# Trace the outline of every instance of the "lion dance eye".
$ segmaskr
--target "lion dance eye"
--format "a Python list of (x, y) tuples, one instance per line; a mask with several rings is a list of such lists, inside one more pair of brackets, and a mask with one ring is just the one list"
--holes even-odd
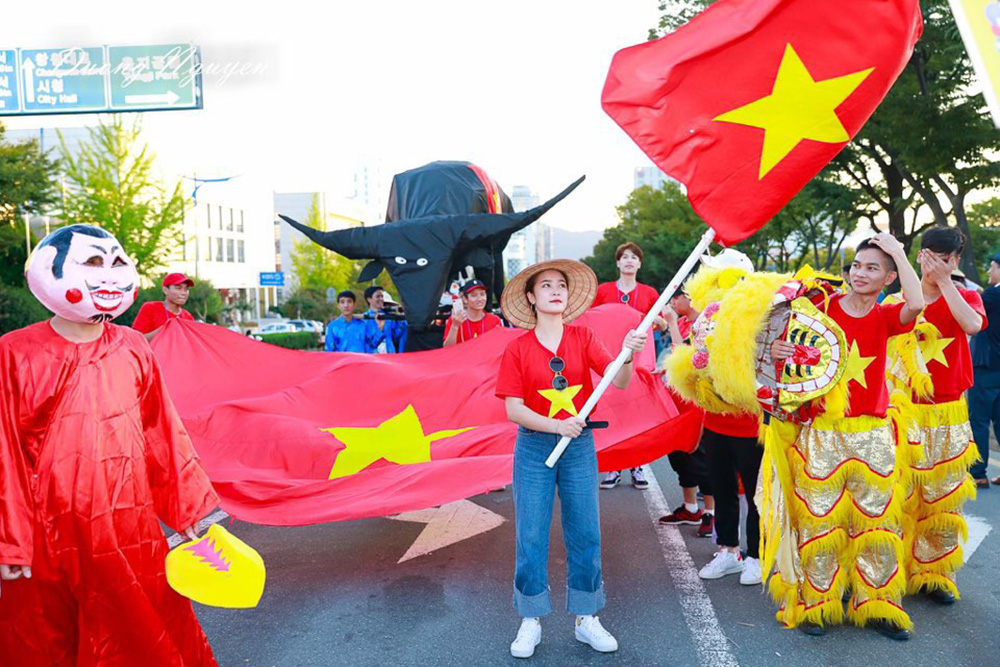
[(396, 256), (398, 257), (395, 257), (395, 262), (400, 265), (404, 265), (408, 263), (407, 262), (406, 258), (400, 256)]
[(416, 262), (418, 266), (422, 267), (427, 265), (429, 261), (425, 258), (419, 258)]

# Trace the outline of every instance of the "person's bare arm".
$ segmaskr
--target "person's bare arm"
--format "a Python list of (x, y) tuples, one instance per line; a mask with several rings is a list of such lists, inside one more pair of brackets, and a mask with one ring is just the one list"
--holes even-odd
[(921, 251), (918, 260), (925, 278), (934, 281), (940, 290), (953, 316), (963, 331), (969, 335), (974, 335), (982, 329), (983, 319), (964, 298), (951, 279), (951, 273), (954, 267), (945, 262), (934, 253)]
[(923, 309), (925, 304), (919, 278), (910, 264), (902, 245), (895, 237), (886, 233), (878, 233), (869, 241), (874, 245), (882, 250), (892, 258), (896, 265), (902, 293), (904, 298), (904, 305), (900, 312), (900, 323), (905, 325), (915, 320)]

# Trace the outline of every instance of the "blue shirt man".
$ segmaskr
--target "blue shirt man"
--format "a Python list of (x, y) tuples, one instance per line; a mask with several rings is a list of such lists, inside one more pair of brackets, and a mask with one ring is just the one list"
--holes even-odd
[[(405, 320), (377, 320), (368, 320), (374, 322), (384, 336), (384, 353), (400, 353), (405, 351), (408, 328)], [(364, 295), (369, 305), (369, 309), (364, 315), (373, 317), (384, 312), (384, 291), (382, 287), (376, 286), (369, 286), (365, 291)]]
[[(1000, 326), (989, 326), (972, 337), (971, 348), (974, 377), (974, 383), (967, 393), (970, 422), (981, 460), (971, 466), (970, 473), (980, 488), (988, 488), (987, 468), (990, 454), (990, 432), (991, 424), (995, 435), (1000, 439)], [(1000, 253), (991, 259), (988, 275), (990, 287), (983, 291), (982, 298), (988, 322), (1000, 322)], [(993, 480), (993, 484), (1000, 484), (1000, 475)], [(991, 321), (992, 316), (999, 319)]]
[(353, 292), (346, 290), (338, 293), (337, 304), (342, 316), (329, 323), (326, 330), (325, 345), (325, 350), (329, 352), (342, 352), (373, 353), (385, 337), (373, 321), (360, 319), (354, 317), (356, 298)]

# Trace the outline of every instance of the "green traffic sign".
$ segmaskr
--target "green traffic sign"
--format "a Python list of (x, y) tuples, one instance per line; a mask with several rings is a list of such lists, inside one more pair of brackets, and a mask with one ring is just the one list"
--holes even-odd
[(198, 85), (200, 66), (197, 48), (191, 45), (161, 45), (153, 46), (108, 47), (110, 74), (111, 105), (117, 109), (130, 110), (172, 108), (194, 108), (199, 106)]

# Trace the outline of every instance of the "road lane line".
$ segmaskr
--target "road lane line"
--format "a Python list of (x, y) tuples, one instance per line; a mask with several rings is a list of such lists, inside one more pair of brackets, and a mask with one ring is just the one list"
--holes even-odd
[(722, 630), (710, 598), (700, 578), (678, 527), (660, 524), (658, 518), (671, 512), (651, 467), (647, 465), (642, 467), (650, 486), (643, 493), (654, 530), (660, 543), (668, 572), (679, 594), (683, 617), (693, 637), (701, 667), (739, 667), (739, 663), (729, 649), (729, 641)]
[[(219, 522), (229, 517), (227, 513), (221, 510), (217, 511), (200, 521), (198, 525), (198, 532), (201, 533), (211, 525)], [(171, 549), (175, 547), (186, 539), (183, 535), (176, 533), (167, 538), (168, 545)]]

